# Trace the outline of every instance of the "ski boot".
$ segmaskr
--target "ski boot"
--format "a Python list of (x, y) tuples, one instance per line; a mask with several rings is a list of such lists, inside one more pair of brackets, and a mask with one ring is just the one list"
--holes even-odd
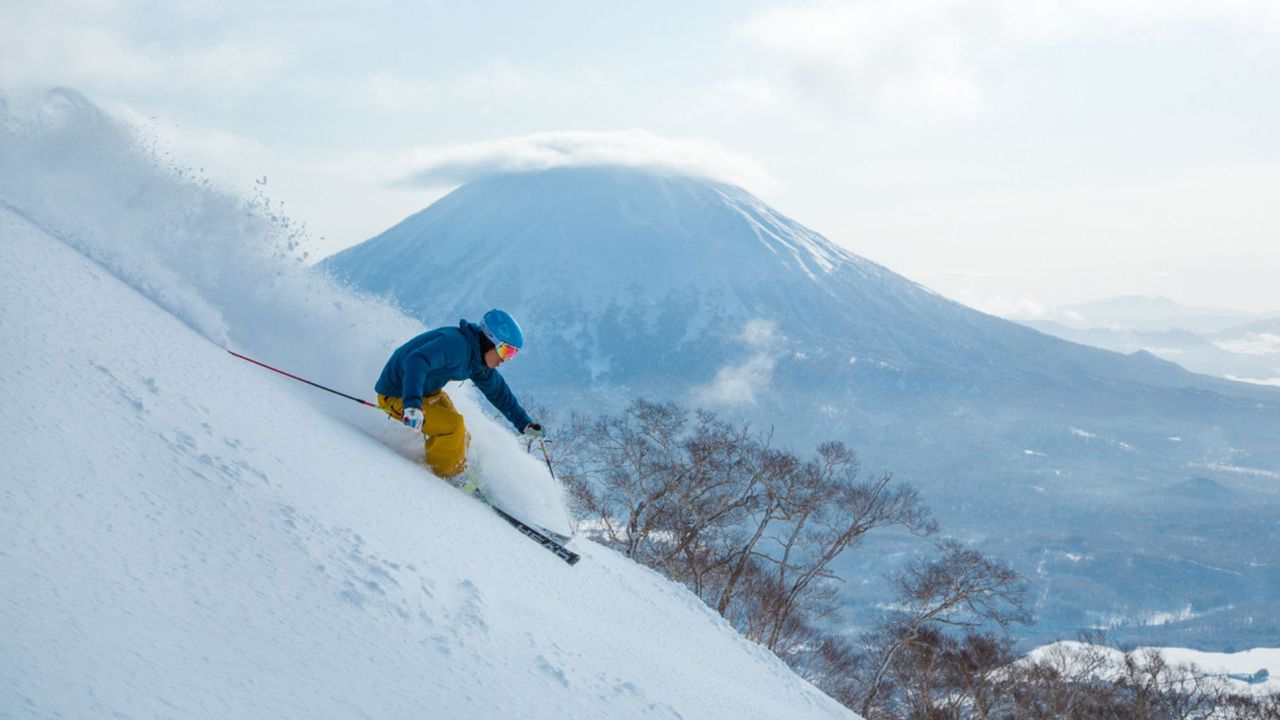
[(450, 484), (465, 494), (470, 495), (479, 499), (485, 502), (485, 497), (480, 491), (478, 482), (479, 478), (479, 474), (473, 463), (468, 463), (463, 473), (449, 479)]

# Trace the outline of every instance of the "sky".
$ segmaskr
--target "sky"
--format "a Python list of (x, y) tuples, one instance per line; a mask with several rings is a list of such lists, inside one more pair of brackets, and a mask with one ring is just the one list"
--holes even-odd
[(1280, 5), (1268, 0), (1193, 2), (1186, 0), (926, 0), (918, 2), (506, 2), (470, 3), (321, 0), (309, 2), (62, 0), (46, 3), (0, 0), (0, 89), (13, 93), (64, 85), (139, 126), (163, 157), (244, 196), (263, 195), (306, 229), (315, 259), (370, 238), (467, 180), (497, 170), (606, 162), (664, 166), (734, 182), (833, 241), (956, 300), (992, 313), (1033, 317), (1051, 307), (1119, 295), (1164, 295), (1183, 304), (1280, 313), (1280, 133)]

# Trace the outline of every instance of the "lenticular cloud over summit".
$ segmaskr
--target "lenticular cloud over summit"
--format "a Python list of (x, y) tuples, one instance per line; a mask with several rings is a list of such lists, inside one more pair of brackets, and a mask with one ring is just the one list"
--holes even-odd
[(770, 182), (764, 170), (752, 161), (712, 141), (682, 138), (665, 138), (643, 130), (604, 132), (569, 131), (540, 133), (504, 138), (487, 142), (420, 149), (412, 155), (404, 184), (433, 187), (456, 185), (492, 175), (567, 167), (621, 166), (688, 174), (742, 185), (759, 187)]

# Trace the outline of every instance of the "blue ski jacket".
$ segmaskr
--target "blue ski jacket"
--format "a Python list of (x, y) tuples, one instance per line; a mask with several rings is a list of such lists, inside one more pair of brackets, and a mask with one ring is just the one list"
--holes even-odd
[(444, 327), (426, 332), (408, 341), (392, 354), (375, 386), (376, 392), (385, 396), (402, 398), (404, 408), (421, 408), (423, 397), (438, 393), (448, 381), (471, 379), (485, 396), (520, 432), (532, 421), (498, 372), (484, 364), (480, 341), (481, 327), (463, 319), (456, 327)]

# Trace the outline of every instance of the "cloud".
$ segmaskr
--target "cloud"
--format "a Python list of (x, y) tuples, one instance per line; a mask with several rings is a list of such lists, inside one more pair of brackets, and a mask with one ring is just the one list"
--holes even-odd
[(429, 74), (402, 73), (383, 68), (341, 79), (325, 78), (321, 81), (311, 80), (317, 92), (331, 91), (339, 98), (347, 97), (371, 104), (375, 109), (388, 113), (430, 112), (461, 105), (468, 107), (489, 107), (532, 97), (549, 98), (564, 85), (541, 72), (518, 66), (504, 59), (497, 59), (452, 77), (440, 77)]
[(378, 69), (361, 77), (347, 89), (351, 96), (368, 103), (376, 109), (385, 112), (411, 112), (427, 110), (441, 103), (442, 91), (436, 83), (425, 81), (383, 69)]
[(771, 93), (762, 89), (760, 77), (753, 82), (738, 81), (738, 85), (751, 88), (757, 97), (784, 96), (839, 114), (847, 112), (895, 115), (922, 109), (965, 115), (980, 112), (984, 101), (979, 82), (979, 70), (989, 47), (980, 42), (983, 35), (958, 18), (959, 2), (912, 3), (870, 2), (775, 8), (756, 13), (739, 25), (736, 36), (765, 54), (771, 64), (767, 82), (780, 89)]
[(757, 318), (748, 322), (739, 337), (746, 346), (756, 351), (739, 365), (728, 365), (720, 369), (711, 385), (696, 389), (693, 395), (698, 402), (724, 406), (737, 406), (755, 404), (756, 393), (767, 386), (771, 381), (781, 339), (773, 322)]
[(778, 107), (797, 101), (836, 115), (862, 114), (895, 118), (926, 116), (971, 116), (987, 110), (994, 72), (1013, 62), (1019, 50), (1083, 38), (1189, 33), (1209, 29), (1225, 33), (1251, 53), (1280, 49), (1280, 6), (1269, 0), (1242, 0), (1230, 3), (1205, 3), (1192, 0), (1089, 0), (1067, 3), (1056, 0), (927, 0), (905, 3), (888, 0), (872, 0), (857, 3), (829, 2), (758, 10), (737, 25), (734, 34), (748, 49), (748, 55), (765, 68), (723, 82), (717, 92), (742, 102)]
[(194, 37), (182, 37), (176, 32), (166, 32), (150, 42), (142, 42), (134, 36), (158, 16), (173, 21), (190, 20), (179, 10), (174, 17), (160, 12), (153, 13), (103, 0), (85, 0), (67, 3), (7, 3), (0, 6), (0, 81), (14, 86), (73, 85), (91, 91), (167, 91), (197, 89), (203, 93), (266, 86), (291, 63), (291, 53), (280, 43), (267, 44), (245, 39), (233, 33), (209, 29)]
[(1013, 297), (996, 296), (985, 298), (977, 302), (971, 303), (973, 307), (992, 315), (1009, 319), (1022, 320), (1039, 320), (1048, 319), (1052, 310), (1036, 300), (1028, 297)]
[(696, 139), (662, 137), (640, 129), (623, 131), (601, 132), (573, 131), (549, 132), (503, 138), (485, 142), (419, 149), (410, 154), (402, 184), (427, 188), (458, 184), (489, 175), (573, 166), (616, 165), (653, 168), (707, 177), (749, 187), (772, 184), (765, 171), (753, 161), (712, 141)]

